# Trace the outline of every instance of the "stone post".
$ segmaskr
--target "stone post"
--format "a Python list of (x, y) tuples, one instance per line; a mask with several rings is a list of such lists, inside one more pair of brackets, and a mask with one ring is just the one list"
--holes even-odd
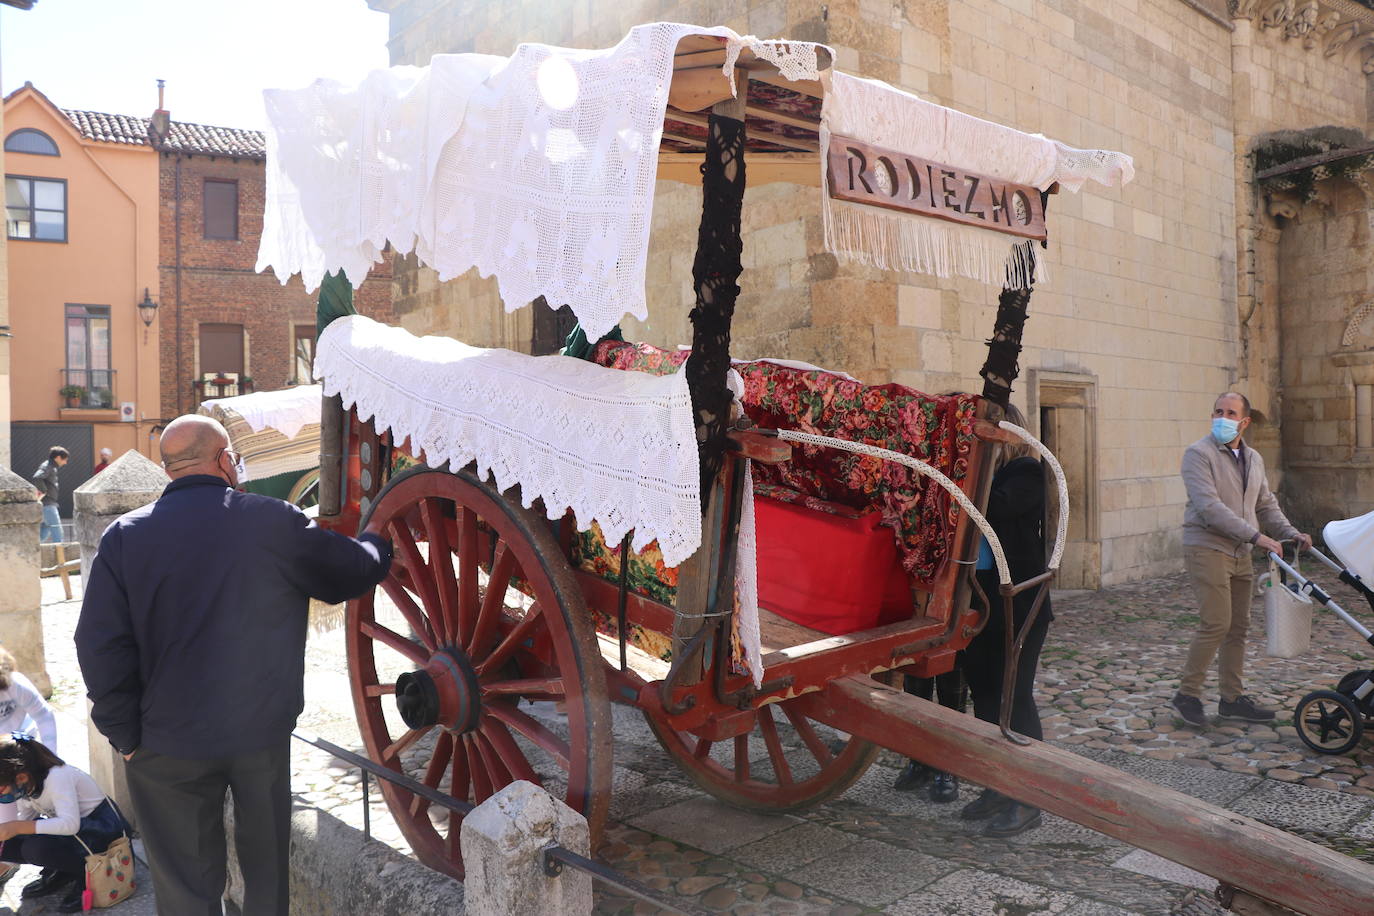
[[(81, 571), (84, 590), (89, 581), (89, 574), (101, 537), (109, 525), (123, 514), (153, 502), (158, 498), (169, 479), (161, 467), (136, 451), (130, 450), (113, 461), (105, 471), (89, 479), (74, 491), (74, 516), (76, 537), (81, 546)], [(137, 820), (129, 799), (123, 759), (96, 729), (87, 714), (90, 773), (105, 793), (111, 797), (131, 821)]]
[(46, 671), (41, 616), (40, 556), (38, 526), (41, 512), (33, 484), (4, 466), (0, 466), (0, 640), (14, 656), (19, 670), (28, 677), (45, 697), (51, 694), (51, 682)]
[(464, 886), (466, 916), (588, 916), (592, 911), (592, 877), (583, 871), (566, 868), (558, 877), (546, 877), (540, 863), (540, 851), (553, 843), (584, 856), (590, 856), (590, 831), (585, 818), (540, 788), (526, 781), (515, 781), (488, 799), (463, 819), (460, 838), (466, 874)]

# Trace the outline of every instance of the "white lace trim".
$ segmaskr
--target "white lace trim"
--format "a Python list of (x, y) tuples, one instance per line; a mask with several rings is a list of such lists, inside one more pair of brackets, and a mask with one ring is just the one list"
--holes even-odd
[(375, 72), (354, 90), (324, 80), (300, 91), (269, 90), (268, 192), (258, 270), (271, 266), (282, 281), (300, 272), (308, 290), (317, 287), (325, 272), (342, 268), (358, 286), (388, 241), (401, 255), (413, 251), (445, 281), (476, 267), (481, 276), (496, 276), (505, 308), (511, 312), (542, 296), (553, 308), (568, 303), (593, 341), (611, 329), (627, 313), (646, 320), (645, 268), (659, 149), (675, 51), (681, 38), (694, 34), (726, 38), (728, 55), (746, 47), (789, 72), (816, 79), (817, 46), (742, 38), (729, 29), (656, 22), (635, 28), (613, 49), (587, 51), (525, 43), (509, 59), (467, 54), (435, 56), (428, 68), (401, 67)]
[(616, 543), (633, 528), (632, 547), (637, 550), (657, 539), (667, 565), (680, 565), (701, 545), (699, 460), (685, 371), (664, 377), (616, 370), (565, 356), (533, 357), (507, 350), (475, 348), (446, 337), (417, 337), (357, 315), (335, 320), (320, 337), (314, 371), (328, 395), (338, 395), (364, 419), (423, 450), (429, 463), (459, 468), (476, 461), (478, 474), (491, 474), (500, 490), (519, 484), (525, 507), (541, 498), (551, 520), (572, 509), (580, 531), (598, 521), (608, 543)]

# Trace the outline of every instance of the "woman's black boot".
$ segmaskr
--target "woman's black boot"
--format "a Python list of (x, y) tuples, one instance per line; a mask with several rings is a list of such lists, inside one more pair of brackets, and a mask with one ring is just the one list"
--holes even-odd
[(1015, 836), (1040, 826), (1042, 822), (1040, 809), (1017, 802), (1013, 802), (989, 822), (983, 831), (985, 835), (995, 837), (1008, 837)]
[(59, 891), (64, 890), (75, 880), (71, 874), (50, 868), (44, 868), (39, 878), (25, 885), (21, 892), (21, 897), (25, 899), (37, 898), (51, 895)]
[(936, 770), (929, 794), (930, 801), (938, 803), (948, 803), (958, 800), (959, 784), (958, 777), (952, 774)]
[(993, 817), (1013, 803), (1011, 799), (995, 790), (987, 788), (972, 802), (964, 806), (960, 813), (961, 818), (967, 820), (978, 820)]
[(917, 791), (930, 783), (936, 771), (926, 765), (910, 759), (895, 781), (893, 787), (896, 791)]

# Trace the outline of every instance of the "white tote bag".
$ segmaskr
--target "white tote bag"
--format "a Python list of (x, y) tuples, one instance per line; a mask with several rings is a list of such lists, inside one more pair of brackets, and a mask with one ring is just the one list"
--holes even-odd
[(1278, 658), (1293, 658), (1304, 654), (1310, 649), (1312, 611), (1313, 606), (1309, 596), (1295, 592), (1296, 582), (1286, 586), (1282, 583), (1277, 567), (1271, 559), (1269, 571), (1258, 580), (1264, 596), (1267, 636), (1266, 655)]

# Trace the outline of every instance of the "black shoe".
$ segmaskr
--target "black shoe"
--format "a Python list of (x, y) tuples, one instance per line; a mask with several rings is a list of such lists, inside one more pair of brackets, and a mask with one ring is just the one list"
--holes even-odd
[(959, 789), (958, 777), (952, 774), (941, 771), (936, 771), (928, 795), (930, 801), (937, 803), (946, 803), (953, 802), (958, 799)]
[(1197, 727), (1207, 727), (1208, 721), (1200, 700), (1196, 697), (1180, 693), (1176, 693), (1171, 702), (1180, 717), (1185, 723)]
[(1259, 706), (1253, 697), (1246, 695), (1241, 695), (1230, 701), (1223, 699), (1219, 702), (1218, 713), (1219, 717), (1224, 719), (1263, 723), (1273, 722), (1276, 716), (1275, 711)]
[(21, 892), (21, 897), (25, 899), (37, 898), (51, 895), (59, 891), (64, 890), (75, 881), (75, 876), (58, 870), (45, 868), (38, 878), (24, 886)]
[(895, 781), (893, 787), (896, 791), (915, 791), (923, 788), (930, 783), (936, 771), (931, 767), (913, 760), (909, 760)]
[(84, 887), (78, 882), (73, 890), (58, 903), (55, 910), (60, 913), (78, 913), (83, 911), (83, 897)]
[(984, 789), (977, 799), (963, 807), (960, 813), (960, 817), (965, 820), (979, 820), (995, 816), (1007, 807), (1013, 804), (1013, 800), (1002, 794), (992, 789)]
[(998, 814), (984, 827), (984, 835), (994, 837), (1008, 837), (1015, 836), (1040, 826), (1042, 822), (1041, 810), (1015, 801)]

